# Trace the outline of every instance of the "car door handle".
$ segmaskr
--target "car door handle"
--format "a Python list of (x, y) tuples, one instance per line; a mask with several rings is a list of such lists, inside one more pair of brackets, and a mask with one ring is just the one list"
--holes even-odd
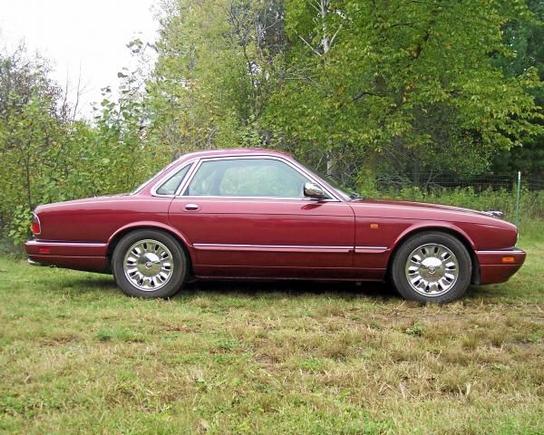
[(185, 210), (190, 211), (194, 211), (199, 209), (199, 205), (198, 204), (190, 203), (185, 205)]

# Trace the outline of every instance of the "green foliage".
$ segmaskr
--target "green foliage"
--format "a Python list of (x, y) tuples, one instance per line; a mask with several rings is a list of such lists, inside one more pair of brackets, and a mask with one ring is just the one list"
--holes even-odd
[[(510, 49), (510, 56), (497, 56), (495, 61), (509, 77), (522, 74), (526, 70), (532, 69), (538, 72), (541, 81), (544, 77), (544, 3), (540, 0), (529, 0), (527, 3), (533, 15), (523, 17), (512, 21), (505, 26), (504, 31), (505, 42)], [(517, 170), (521, 170), (534, 176), (544, 177), (544, 134), (539, 135), (523, 144), (523, 146), (501, 151), (494, 157), (492, 169), (495, 173), (504, 174), (510, 174)], [(531, 91), (540, 107), (544, 104), (544, 90), (541, 86)]]
[[(47, 62), (39, 58), (31, 59), (22, 48), (0, 56), (0, 177), (8, 181), (0, 192), (0, 229), (18, 243), (23, 235), (20, 213), (42, 203), (130, 190), (172, 159), (190, 150), (226, 147), (272, 147), (284, 149), (320, 171), (335, 176), (350, 189), (379, 194), (379, 177), (402, 179), (407, 185), (425, 186), (425, 180), (441, 175), (461, 179), (488, 172), (491, 163), (496, 174), (520, 169), (543, 175), (543, 89), (544, 63), (542, 46), (544, 10), (541, 0), (461, 0), (457, 2), (392, 0), (385, 2), (350, 0), (167, 0), (162, 3), (160, 38), (153, 47), (136, 38), (127, 45), (138, 65), (132, 70), (119, 71), (119, 98), (107, 87), (92, 122), (75, 120), (58, 86), (50, 80)], [(495, 194), (504, 200), (497, 208), (506, 208), (508, 193), (459, 191), (432, 194), (413, 192), (411, 198), (438, 199), (484, 209)], [(528, 215), (539, 215), (542, 206), (538, 195), (528, 194), (523, 198), (535, 198)], [(157, 61), (152, 68), (148, 49), (156, 49)]]
[[(263, 144), (258, 121), (265, 106), (267, 97), (277, 79), (276, 59), (281, 41), (269, 36), (280, 18), (279, 13), (280, 3), (264, 1), (214, 0), (195, 2), (182, 0), (168, 2), (164, 12), (162, 36), (157, 44), (159, 56), (156, 67), (147, 84), (149, 92), (147, 103), (151, 109), (152, 121), (149, 134), (157, 140), (170, 147), (172, 154), (189, 150), (214, 147), (253, 146)], [(262, 26), (268, 26), (265, 33)]]
[[(0, 228), (4, 228), (3, 235), (9, 237), (14, 244), (20, 244), (28, 235), (29, 212), (38, 204), (126, 191), (135, 187), (170, 160), (170, 156), (152, 142), (144, 139), (144, 123), (147, 116), (143, 109), (144, 105), (137, 73), (128, 74), (120, 88), (121, 98), (114, 102), (104, 97), (95, 124), (72, 119), (69, 115), (70, 110), (64, 103), (62, 92), (49, 78), (46, 63), (39, 58), (30, 60), (22, 48), (10, 54), (0, 54), (0, 153), (0, 178), (7, 181), (0, 191)], [(105, 90), (105, 97), (110, 95)]]
[(27, 240), (30, 234), (31, 212), (27, 207), (23, 205), (19, 205), (14, 209), (12, 218), (9, 225), (7, 235), (12, 242), (17, 245), (21, 244)]
[(466, 176), (484, 172), (495, 154), (515, 148), (539, 134), (542, 114), (533, 97), (542, 91), (538, 66), (517, 61), (518, 49), (510, 36), (518, 27), (533, 35), (540, 24), (540, 17), (533, 4), (497, 0), (482, 2), (466, 0), (451, 5), (440, 2), (375, 2), (315, 0), (263, 0), (255, 2), (236, 0), (207, 0), (197, 3), (187, 0), (172, 0), (165, 5), (161, 37), (157, 45), (159, 56), (156, 68), (148, 80), (149, 104), (153, 109), (149, 134), (171, 147), (173, 154), (196, 148), (257, 145), (282, 147), (323, 171), (334, 174), (352, 186), (373, 184), (368, 178), (383, 172), (410, 174), (431, 171)]
[(418, 322), (414, 322), (412, 325), (407, 328), (406, 328), (404, 332), (409, 335), (416, 337), (420, 337), (424, 335), (425, 329), (424, 325)]
[[(294, 142), (312, 150), (319, 142), (321, 154), (340, 172), (344, 171), (343, 156), (364, 156), (364, 165), (376, 170), (408, 173), (432, 168), (462, 175), (478, 173), (486, 168), (490, 157), (499, 149), (510, 149), (541, 130), (534, 122), (542, 118), (529, 90), (540, 87), (539, 78), (531, 68), (507, 77), (494, 63), (488, 53), (509, 51), (503, 42), (501, 30), (504, 23), (530, 13), (520, 1), (515, 3), (462, 1), (446, 5), (442, 2), (371, 2), (349, 1), (340, 2), (291, 0), (288, 4), (287, 16), (292, 44), (292, 55), (286, 68), (289, 75), (273, 98), (268, 121), (280, 127)], [(317, 4), (325, 9), (310, 7)]]

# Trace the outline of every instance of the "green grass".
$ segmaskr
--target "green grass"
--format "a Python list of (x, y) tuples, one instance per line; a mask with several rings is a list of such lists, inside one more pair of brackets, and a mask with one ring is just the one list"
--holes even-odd
[(71, 432), (176, 433), (202, 432), (221, 433), (543, 433), (544, 425), (544, 243), (521, 240), (529, 255), (526, 266), (508, 284), (470, 289), (466, 299), (443, 307), (404, 302), (385, 285), (317, 284), (249, 284), (197, 283), (170, 301), (147, 301), (128, 298), (119, 292), (110, 277), (48, 268), (33, 268), (16, 259), (0, 257), (0, 431), (27, 433)]

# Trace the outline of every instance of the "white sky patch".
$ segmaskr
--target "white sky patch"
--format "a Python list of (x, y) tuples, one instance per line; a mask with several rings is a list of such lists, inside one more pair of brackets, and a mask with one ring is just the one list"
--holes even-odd
[(92, 103), (101, 100), (101, 87), (110, 86), (115, 90), (118, 83), (117, 73), (124, 67), (131, 67), (134, 63), (126, 44), (137, 36), (145, 42), (155, 42), (159, 23), (155, 19), (154, 0), (0, 0), (0, 46), (12, 50), (21, 42), (25, 43), (30, 54), (37, 51), (51, 62), (52, 70), (52, 78), (64, 89), (68, 79), (69, 101), (75, 102), (77, 83), (81, 73), (81, 93), (78, 113), (80, 117), (90, 118), (92, 114)]

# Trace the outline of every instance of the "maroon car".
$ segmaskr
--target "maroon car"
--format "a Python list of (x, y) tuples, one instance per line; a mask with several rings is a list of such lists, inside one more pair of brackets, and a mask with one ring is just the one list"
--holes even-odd
[(30, 261), (86, 271), (112, 272), (119, 287), (128, 295), (144, 297), (168, 297), (174, 295), (189, 277), (203, 279), (211, 278), (365, 280), (381, 281), (390, 278), (402, 297), (421, 301), (446, 302), (463, 296), (469, 284), (503, 283), (520, 268), (526, 253), (516, 248), (517, 228), (489, 213), (429, 204), (352, 198), (310, 171), (285, 154), (268, 150), (241, 149), (197, 152), (183, 156), (130, 194), (78, 200), (40, 206), (35, 210), (32, 228), (34, 238), (25, 244)]

